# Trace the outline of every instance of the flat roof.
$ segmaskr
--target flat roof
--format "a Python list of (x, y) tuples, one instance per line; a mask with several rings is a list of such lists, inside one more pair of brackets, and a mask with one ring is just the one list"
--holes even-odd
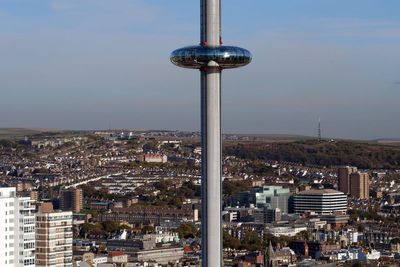
[(297, 194), (300, 195), (315, 195), (332, 194), (343, 194), (345, 193), (336, 190), (330, 189), (312, 189), (310, 190), (302, 191)]

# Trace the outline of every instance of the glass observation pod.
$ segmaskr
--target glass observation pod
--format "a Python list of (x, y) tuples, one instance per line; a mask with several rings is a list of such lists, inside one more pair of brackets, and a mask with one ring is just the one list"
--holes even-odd
[(247, 50), (239, 47), (229, 46), (212, 47), (196, 46), (190, 46), (182, 48), (173, 51), (170, 58), (172, 63), (180, 67), (195, 69), (199, 69), (207, 66), (210, 61), (214, 61), (223, 69), (227, 69), (241, 67), (246, 65), (250, 63), (252, 59), (251, 53)]

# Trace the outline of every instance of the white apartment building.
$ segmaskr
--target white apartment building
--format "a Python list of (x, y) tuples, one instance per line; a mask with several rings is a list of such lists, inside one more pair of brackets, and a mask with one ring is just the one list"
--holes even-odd
[(319, 190), (315, 189), (310, 189), (312, 190), (302, 191), (293, 197), (293, 202), (294, 212), (297, 213), (314, 212), (321, 215), (336, 214), (346, 214), (347, 210), (347, 196), (342, 192), (337, 191), (332, 189), (323, 189)]
[(73, 241), (72, 224), (72, 212), (68, 212), (54, 211), (51, 203), (42, 203), (36, 216), (36, 267), (73, 267), (72, 258), (72, 245)]
[(35, 267), (35, 217), (34, 212), (35, 208), (29, 197), (16, 197), (16, 189), (13, 187), (9, 187), (5, 188), (0, 188), (0, 266), (9, 267)]

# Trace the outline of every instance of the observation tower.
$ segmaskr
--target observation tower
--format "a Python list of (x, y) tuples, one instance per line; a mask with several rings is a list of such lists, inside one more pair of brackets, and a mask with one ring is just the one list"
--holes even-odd
[(201, 223), (202, 227), (201, 231), (202, 239), (202, 267), (215, 267), (223, 265), (222, 252), (222, 186), (221, 133), (221, 70), (226, 69), (235, 68), (244, 66), (250, 63), (252, 58), (251, 54), (248, 50), (238, 47), (222, 45), (221, 30), (221, 0), (201, 0), (201, 34), (200, 45), (184, 47), (173, 51), (170, 58), (172, 63), (180, 67), (200, 70), (201, 75), (201, 132), (202, 154), (202, 202)]

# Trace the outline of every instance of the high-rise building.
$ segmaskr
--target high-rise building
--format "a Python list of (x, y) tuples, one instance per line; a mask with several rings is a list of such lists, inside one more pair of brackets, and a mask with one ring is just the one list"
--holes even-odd
[(36, 216), (36, 267), (73, 267), (72, 258), (72, 212), (54, 211), (51, 203), (42, 203)]
[(348, 195), (349, 193), (350, 195), (350, 174), (357, 172), (357, 167), (345, 166), (343, 166), (338, 168), (338, 190)]
[(17, 197), (15, 187), (10, 187), (8, 188), (0, 188), (0, 216), (1, 220), (0, 227), (0, 266), (9, 267), (20, 267), (24, 266), (33, 267), (35, 266), (35, 217), (34, 212), (35, 208), (30, 198), (24, 197)]
[(79, 212), (82, 210), (83, 206), (83, 194), (81, 189), (75, 188), (69, 188), (71, 189), (66, 189), (61, 191), (61, 200), (60, 205), (61, 203), (61, 209), (64, 211), (68, 211)]
[(369, 197), (369, 174), (367, 173), (355, 172), (357, 173), (352, 173), (350, 176), (350, 195), (355, 198), (360, 199), (368, 199)]
[(330, 214), (346, 214), (347, 210), (347, 196), (342, 192), (337, 191), (332, 189), (324, 189), (320, 190), (314, 189), (306, 191), (302, 191), (293, 197), (294, 212), (297, 213), (314, 212), (321, 215)]

